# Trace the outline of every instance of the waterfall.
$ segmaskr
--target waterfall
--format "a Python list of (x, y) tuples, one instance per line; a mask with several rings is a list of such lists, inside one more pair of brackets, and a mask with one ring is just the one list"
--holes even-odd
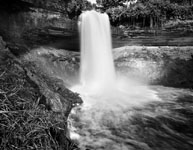
[(89, 88), (89, 91), (99, 92), (104, 89), (107, 88), (113, 84), (115, 80), (115, 71), (112, 53), (112, 47), (111, 36), (109, 18), (107, 14), (103, 14), (92, 10), (93, 11), (88, 11), (83, 13), (80, 18), (79, 28), (80, 32), (81, 40), (81, 56), (80, 77), (80, 81), (83, 87), (88, 88)]
[[(123, 121), (127, 119), (129, 113), (124, 116), (125, 112), (127, 112), (133, 106), (141, 106), (145, 103), (152, 101), (159, 100), (157, 96), (155, 91), (151, 90), (146, 86), (142, 85), (125, 75), (118, 75), (115, 71), (112, 50), (111, 36), (109, 18), (106, 13), (102, 14), (93, 10), (91, 11), (87, 11), (82, 14), (79, 19), (79, 27), (81, 43), (81, 52), (80, 75), (80, 83), (72, 87), (71, 90), (80, 94), (80, 95), (83, 100), (83, 105), (78, 106), (71, 111), (69, 118), (69, 122), (70, 138), (78, 141), (80, 147), (86, 150), (85, 146), (90, 144), (97, 147), (97, 144), (102, 145), (109, 141), (108, 137), (111, 137), (111, 132), (108, 127), (112, 125), (115, 126), (119, 125)], [(96, 133), (101, 133), (101, 131), (105, 133), (106, 142), (103, 141), (104, 136), (92, 136)], [(102, 140), (99, 138), (102, 137)]]
[(141, 102), (150, 101), (151, 98), (155, 99), (155, 95), (154, 91), (148, 89), (148, 87), (140, 84), (132, 79), (125, 76), (117, 76), (115, 70), (112, 51), (112, 43), (111, 38), (110, 23), (108, 15), (105, 13), (101, 13), (91, 10), (92, 11), (87, 11), (81, 14), (78, 24), (79, 28), (81, 42), (81, 51), (80, 74), (80, 83), (70, 89), (75, 92), (79, 93), (83, 100), (85, 105), (99, 105), (106, 106), (105, 109), (117, 109), (118, 105), (122, 107), (127, 107), (130, 105), (143, 104)]

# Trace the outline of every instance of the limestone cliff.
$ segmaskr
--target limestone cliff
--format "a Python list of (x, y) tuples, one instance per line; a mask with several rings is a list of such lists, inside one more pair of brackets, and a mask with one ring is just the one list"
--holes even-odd
[[(39, 45), (60, 45), (58, 48), (71, 49), (70, 44), (65, 40), (72, 38), (77, 37), (76, 21), (70, 20), (65, 12), (66, 1), (52, 0), (47, 1), (35, 0), (34, 1), (30, 0), (20, 0), (12, 1), (9, 0), (5, 1), (0, 1), (0, 34), (4, 39), (7, 43), (8, 47), (16, 54), (19, 54)], [(59, 44), (58, 43), (59, 40)]]

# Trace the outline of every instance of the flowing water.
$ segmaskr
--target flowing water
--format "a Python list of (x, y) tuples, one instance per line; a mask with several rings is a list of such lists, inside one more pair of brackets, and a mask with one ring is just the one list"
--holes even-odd
[[(81, 38), (81, 53), (80, 76), (80, 83), (72, 88), (72, 90), (81, 94), (85, 101), (85, 105), (88, 104), (107, 105), (105, 109), (108, 109), (115, 106), (114, 110), (118, 104), (123, 106), (121, 107), (127, 107), (128, 104), (137, 103), (148, 100), (149, 101), (152, 99), (156, 100), (156, 96), (154, 91), (150, 90), (145, 86), (139, 84), (139, 83), (126, 78), (120, 75), (116, 75), (113, 59), (112, 52), (112, 47), (109, 18), (107, 14), (102, 14), (92, 10), (85, 12), (80, 16), (79, 21), (79, 27)], [(128, 101), (127, 98), (134, 98), (135, 96), (137, 100)]]
[(142, 106), (130, 107), (124, 110), (122, 108), (118, 111), (110, 110), (112, 111), (106, 111), (100, 108), (96, 105), (89, 109), (78, 108), (71, 114), (70, 118), (73, 128), (71, 128), (71, 137), (78, 143), (81, 150), (141, 150), (189, 150), (193, 149), (193, 126), (192, 128), (193, 120), (193, 96), (192, 92), (187, 90), (181, 89), (170, 88), (158, 86), (153, 89), (159, 92), (159, 97), (165, 101), (152, 101)]
[(160, 86), (147, 86), (136, 80), (129, 78), (115, 70), (111, 50), (111, 41), (108, 18), (106, 14), (101, 14), (94, 11), (83, 13), (80, 18), (81, 46), (81, 54), (80, 81), (75, 81), (73, 76), (77, 76), (77, 70), (79, 70), (78, 58), (77, 54), (72, 54), (66, 51), (46, 48), (40, 48), (31, 52), (26, 56), (25, 60), (35, 62), (44, 73), (52, 77), (61, 79), (67, 87), (74, 85), (72, 89), (80, 94), (84, 102), (83, 104), (73, 109), (69, 117), (69, 127), (71, 139), (76, 142), (81, 150), (157, 150), (193, 150), (193, 91), (189, 89), (179, 89)]
[[(139, 84), (137, 84), (132, 80), (125, 78), (120, 79), (118, 75), (119, 81), (118, 87), (123, 87), (120, 89), (127, 89), (125, 97), (122, 91), (115, 90), (109, 94), (103, 95), (96, 95), (81, 94), (85, 103), (78, 107), (74, 108), (69, 118), (69, 128), (71, 132), (71, 138), (76, 142), (81, 149), (100, 150), (178, 150), (193, 150), (193, 144), (193, 91), (188, 89), (183, 89), (160, 86), (149, 86), (145, 88)], [(34, 62), (42, 72), (51, 77), (55, 78), (59, 78), (62, 84), (62, 79), (67, 87), (71, 83), (76, 83), (73, 76), (77, 76), (78, 65), (74, 54), (69, 53), (68, 51), (45, 48), (39, 48), (39, 49), (32, 51), (26, 56), (25, 60)], [(153, 91), (156, 91), (156, 97)], [(158, 96), (161, 100), (157, 100)]]
[(107, 15), (108, 14), (101, 14), (94, 11), (88, 11), (84, 13), (83, 13), (80, 18), (80, 22), (79, 26), (81, 34), (81, 62), (80, 75), (80, 79), (82, 86), (91, 92), (93, 92), (89, 90), (93, 90), (94, 93), (101, 91), (101, 88), (105, 88), (114, 82), (115, 78), (115, 70), (113, 62), (112, 49), (111, 45), (110, 26), (109, 19)]
[[(131, 108), (142, 107), (148, 103), (153, 102), (159, 102), (161, 101), (155, 91), (138, 82), (128, 78), (123, 75), (118, 75), (115, 70), (112, 53), (111, 39), (109, 18), (108, 18), (107, 14), (102, 14), (92, 10), (83, 13), (79, 19), (79, 27), (81, 38), (81, 53), (80, 76), (80, 83), (71, 88), (73, 91), (79, 93), (85, 103), (72, 111), (69, 121), (70, 133), (71, 139), (77, 140), (77, 141), (82, 149), (90, 148), (99, 149), (122, 149), (120, 146), (126, 147), (123, 149), (128, 149), (126, 145), (124, 144), (126, 139), (119, 137), (113, 136), (111, 128), (119, 128), (123, 125), (129, 128), (126, 124), (129, 122), (129, 118), (135, 114), (135, 111), (131, 111)], [(118, 140), (116, 145), (112, 140)], [(116, 148), (111, 147), (112, 145)]]

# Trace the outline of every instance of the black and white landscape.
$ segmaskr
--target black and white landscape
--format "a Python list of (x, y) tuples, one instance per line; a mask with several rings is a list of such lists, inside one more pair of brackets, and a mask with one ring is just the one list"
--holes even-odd
[(49, 0), (45, 1), (39, 0), (0, 0), (0, 150), (7, 150), (193, 150), (193, 0), (93, 0)]

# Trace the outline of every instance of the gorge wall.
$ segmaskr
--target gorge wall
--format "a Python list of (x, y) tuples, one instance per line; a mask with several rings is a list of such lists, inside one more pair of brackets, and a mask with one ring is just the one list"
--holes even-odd
[(0, 2), (0, 34), (6, 42), (8, 47), (16, 54), (24, 52), (39, 45), (50, 45), (48, 44), (54, 45), (54, 43), (63, 39), (64, 41), (64, 49), (69, 48), (67, 43), (65, 47), (65, 38), (72, 37), (77, 37), (76, 21), (70, 20), (65, 12), (65, 8), (66, 2), (60, 1), (51, 1), (53, 0), (46, 1), (34, 0), (36, 1), (26, 0), (18, 0), (13, 2), (5, 1)]

